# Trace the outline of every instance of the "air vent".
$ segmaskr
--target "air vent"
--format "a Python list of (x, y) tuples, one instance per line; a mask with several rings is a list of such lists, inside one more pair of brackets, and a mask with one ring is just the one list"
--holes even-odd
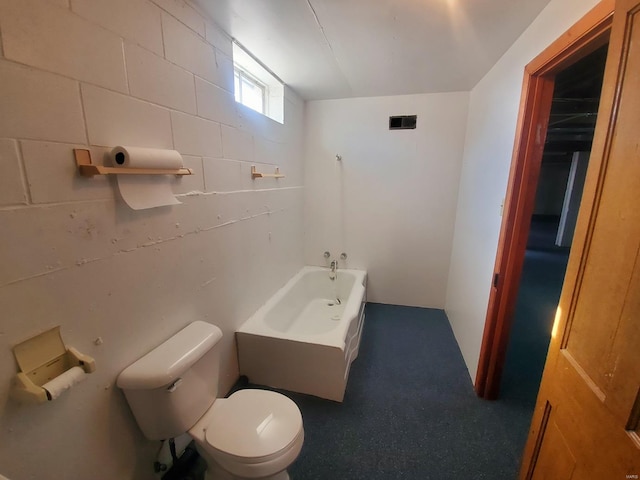
[(389, 130), (408, 129), (415, 129), (417, 122), (417, 115), (405, 115), (401, 116), (389, 116)]

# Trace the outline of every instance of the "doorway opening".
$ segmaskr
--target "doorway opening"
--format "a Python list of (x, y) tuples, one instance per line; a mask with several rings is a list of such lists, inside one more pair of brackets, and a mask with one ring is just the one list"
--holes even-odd
[(551, 337), (556, 308), (560, 297), (587, 169), (602, 87), (608, 45), (605, 45), (555, 75), (553, 96), (536, 192), (533, 212), (531, 216), (524, 258), (500, 388), (500, 398), (516, 401), (533, 412)]
[(615, 2), (611, 0), (602, 0), (581, 19), (529, 63), (525, 68), (523, 86), (511, 167), (504, 207), (504, 213), (499, 241), (476, 377), (474, 385), (477, 395), (485, 399), (497, 399), (505, 362), (510, 331), (517, 300), (517, 296), (528, 239), (530, 222), (535, 208), (536, 189), (541, 170), (543, 154), (553, 101), (556, 78), (560, 73), (607, 44), (609, 39)]

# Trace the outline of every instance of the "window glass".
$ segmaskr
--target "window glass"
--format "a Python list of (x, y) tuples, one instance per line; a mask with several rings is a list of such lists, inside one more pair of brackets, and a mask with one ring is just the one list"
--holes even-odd
[(234, 74), (234, 93), (236, 101), (279, 122), (284, 124), (284, 84), (269, 70), (234, 41), (233, 46)]
[(235, 92), (236, 100), (246, 106), (264, 114), (265, 112), (265, 101), (266, 87), (262, 84), (248, 75), (240, 69), (236, 67), (235, 74)]

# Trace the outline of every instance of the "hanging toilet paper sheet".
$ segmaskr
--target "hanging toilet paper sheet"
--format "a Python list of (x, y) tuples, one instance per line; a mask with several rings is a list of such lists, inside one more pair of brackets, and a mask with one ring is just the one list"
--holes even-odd
[(57, 399), (63, 392), (82, 381), (86, 378), (86, 374), (81, 367), (75, 366), (41, 386), (46, 390), (48, 399), (53, 400)]
[[(180, 204), (172, 192), (170, 175), (117, 175), (118, 188), (123, 199), (132, 209), (138, 210), (170, 205)], [(183, 167), (183, 159), (179, 152), (172, 150), (167, 150), (137, 147), (117, 146), (110, 152), (110, 159), (113, 166), (127, 168), (178, 169)]]

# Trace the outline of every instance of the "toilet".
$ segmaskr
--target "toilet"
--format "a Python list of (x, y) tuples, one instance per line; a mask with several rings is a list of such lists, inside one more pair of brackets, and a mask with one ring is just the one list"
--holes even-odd
[(250, 389), (237, 391), (227, 398), (216, 398), (219, 373), (219, 354), (217, 346), (223, 334), (217, 326), (196, 320), (121, 372), (117, 380), (118, 387), (122, 389), (139, 426), (145, 436), (151, 440), (165, 440), (187, 433), (193, 437), (198, 451), (208, 464), (206, 480), (268, 479), (273, 480), (288, 480), (287, 468), (299, 455), (304, 439), (302, 416), (296, 404), (284, 395), (266, 390)]

